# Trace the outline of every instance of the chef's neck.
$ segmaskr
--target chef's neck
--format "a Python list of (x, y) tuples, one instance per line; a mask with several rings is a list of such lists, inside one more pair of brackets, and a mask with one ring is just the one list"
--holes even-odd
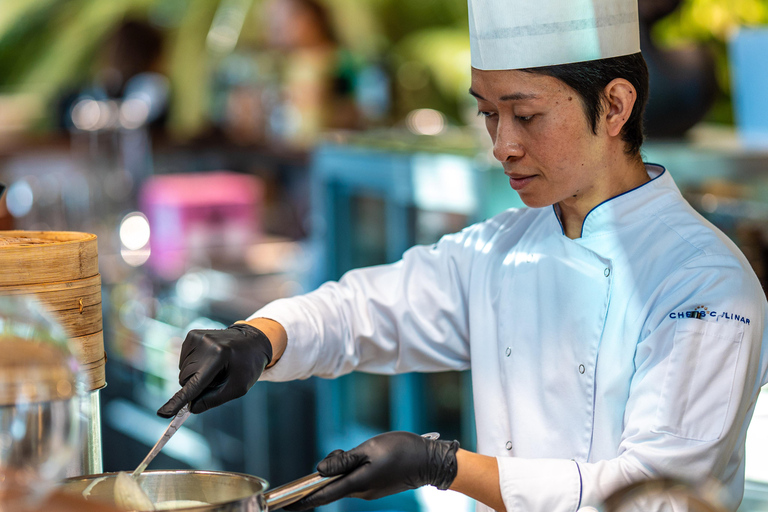
[(609, 167), (604, 176), (594, 181), (589, 188), (563, 200), (558, 202), (556, 210), (559, 216), (565, 234), (568, 238), (575, 239), (580, 238), (584, 221), (591, 210), (598, 205), (610, 199), (642, 185), (651, 180), (639, 155), (637, 158), (625, 159), (616, 165)]

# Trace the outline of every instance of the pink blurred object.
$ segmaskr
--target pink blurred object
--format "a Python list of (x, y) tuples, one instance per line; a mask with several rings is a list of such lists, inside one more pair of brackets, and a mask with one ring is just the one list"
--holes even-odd
[(246, 247), (260, 238), (262, 232), (261, 215), (264, 186), (262, 181), (255, 176), (225, 171), (213, 171), (201, 173), (153, 176), (144, 183), (140, 198), (141, 208), (149, 220), (151, 237), (149, 266), (160, 276), (167, 279), (176, 279), (191, 266), (210, 266), (212, 258), (241, 259)]

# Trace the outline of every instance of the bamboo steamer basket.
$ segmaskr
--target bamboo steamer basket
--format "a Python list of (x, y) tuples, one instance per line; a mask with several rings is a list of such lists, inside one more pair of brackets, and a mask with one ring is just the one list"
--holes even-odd
[[(38, 284), (0, 286), (0, 294), (9, 295), (34, 295), (43, 306), (52, 313), (71, 338), (79, 338), (93, 335), (102, 331), (101, 298), (101, 280), (99, 274), (90, 277), (69, 281)], [(0, 262), (2, 262), (3, 250), (0, 246)]]
[(93, 234), (76, 232), (32, 231), (0, 231), (0, 268), (8, 270), (0, 273), (0, 295), (33, 295), (47, 309), (65, 330), (70, 339), (70, 346), (86, 376), (90, 391), (105, 387), (105, 361), (101, 301), (101, 280), (98, 271), (97, 237)]
[(98, 275), (97, 237), (93, 234), (74, 232), (0, 231), (0, 262), (3, 268), (13, 271), (0, 273), (0, 286), (43, 284), (70, 281)]

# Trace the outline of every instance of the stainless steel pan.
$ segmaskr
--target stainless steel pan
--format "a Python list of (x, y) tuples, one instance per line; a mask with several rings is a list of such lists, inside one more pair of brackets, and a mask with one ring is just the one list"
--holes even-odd
[[(272, 490), (268, 491), (269, 483), (261, 478), (244, 474), (230, 472), (195, 470), (151, 470), (142, 472), (137, 479), (141, 486), (154, 503), (181, 501), (194, 501), (208, 503), (208, 505), (190, 506), (173, 509), (194, 512), (264, 512), (281, 508), (297, 501), (341, 476), (323, 477), (317, 473), (299, 479)], [(87, 500), (97, 500), (114, 505), (113, 488), (118, 473), (106, 473), (69, 478), (62, 482), (61, 490), (81, 494), (85, 492)]]

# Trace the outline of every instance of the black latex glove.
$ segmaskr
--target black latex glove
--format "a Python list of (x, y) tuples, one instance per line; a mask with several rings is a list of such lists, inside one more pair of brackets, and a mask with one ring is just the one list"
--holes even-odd
[(444, 441), (428, 439), (409, 432), (390, 432), (376, 436), (347, 452), (340, 450), (332, 452), (318, 464), (317, 469), (323, 476), (346, 475), (300, 501), (284, 508), (290, 511), (299, 511), (327, 504), (347, 496), (371, 500), (427, 485), (432, 485), (444, 490), (451, 485), (457, 474), (456, 452), (460, 449), (458, 441)]
[(190, 409), (192, 413), (199, 413), (244, 395), (259, 378), (265, 367), (272, 361), (272, 345), (264, 333), (250, 325), (241, 323), (222, 330), (191, 330), (187, 335), (181, 349), (179, 382), (182, 387), (170, 400), (157, 411), (158, 416), (169, 418), (173, 416), (187, 403), (191, 402)]

